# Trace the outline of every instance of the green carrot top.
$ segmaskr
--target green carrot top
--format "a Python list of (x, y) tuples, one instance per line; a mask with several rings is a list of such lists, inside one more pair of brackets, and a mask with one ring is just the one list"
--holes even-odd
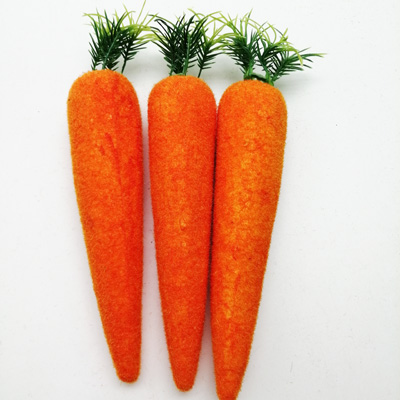
[[(281, 77), (297, 70), (301, 70), (305, 67), (309, 67), (313, 57), (322, 57), (323, 53), (307, 53), (308, 49), (300, 50), (295, 49), (288, 41), (287, 30), (282, 33), (270, 24), (265, 23), (261, 25), (253, 20), (250, 12), (241, 18), (236, 17), (234, 18), (220, 14), (216, 19), (225, 26), (231, 31), (221, 39), (223, 51), (231, 57), (240, 68), (244, 75), (244, 79), (256, 79), (273, 85)], [(261, 73), (256, 71), (261, 67)]]
[[(169, 74), (186, 75), (189, 69), (197, 64), (199, 70), (198, 75), (199, 78), (203, 70), (211, 67), (220, 51), (222, 44), (221, 39), (225, 36), (220, 34), (223, 26), (217, 27), (212, 15), (202, 15), (190, 10), (193, 14), (188, 18), (185, 14), (178, 18), (176, 22), (172, 22), (162, 17), (156, 17), (155, 21), (158, 25), (152, 27), (154, 35), (154, 42), (159, 48), (164, 57), (169, 69)], [(212, 32), (209, 35), (210, 24), (213, 24)]]
[(103, 15), (98, 12), (90, 14), (84, 14), (91, 19), (91, 25), (94, 31), (94, 35), (90, 34), (91, 39), (90, 48), (90, 53), (92, 61), (91, 69), (94, 70), (99, 66), (103, 69), (117, 70), (120, 59), (123, 60), (121, 71), (123, 73), (127, 62), (131, 60), (135, 57), (139, 50), (143, 49), (150, 40), (152, 36), (150, 33), (151, 29), (149, 25), (155, 16), (146, 15), (142, 17), (145, 1), (136, 20), (132, 17), (133, 11), (128, 11), (125, 7), (125, 11), (120, 17), (115, 13), (111, 19), (105, 11)]
[[(126, 10), (120, 17), (115, 13), (111, 19), (106, 13), (84, 14), (90, 18), (94, 33), (91, 37), (90, 50), (93, 71), (97, 68), (117, 70), (120, 59), (124, 60), (121, 69), (122, 74), (127, 62), (135, 57), (139, 50), (143, 49), (149, 41), (153, 41), (159, 48), (169, 68), (169, 74), (186, 75), (191, 67), (198, 65), (198, 77), (215, 62), (215, 57), (223, 52), (229, 55), (241, 69), (245, 79), (257, 79), (272, 85), (281, 77), (294, 71), (309, 67), (313, 57), (322, 57), (322, 53), (307, 53), (308, 49), (296, 50), (288, 40), (287, 31), (281, 32), (270, 24), (265, 23), (260, 25), (251, 18), (251, 12), (241, 18), (226, 16), (221, 13), (214, 13), (205, 15), (189, 10), (192, 14), (189, 18), (184, 14), (174, 22), (160, 16), (147, 14), (142, 17), (145, 1), (136, 20), (132, 16), (133, 12)], [(156, 25), (150, 26), (153, 19)], [(223, 31), (226, 27), (228, 32)]]

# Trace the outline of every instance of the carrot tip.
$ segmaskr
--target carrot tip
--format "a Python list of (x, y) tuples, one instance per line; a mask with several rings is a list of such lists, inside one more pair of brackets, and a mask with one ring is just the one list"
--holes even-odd
[(117, 371), (117, 375), (119, 379), (123, 382), (128, 383), (132, 383), (138, 380), (139, 375), (139, 371)]
[[(174, 382), (179, 391), (186, 392), (190, 390), (191, 390), (194, 385), (195, 379), (196, 374), (197, 370), (192, 371), (192, 365), (190, 365), (186, 368), (181, 364), (179, 369), (175, 367), (176, 368), (172, 368), (173, 378)], [(192, 364), (197, 366), (197, 362)]]
[(179, 390), (183, 392), (187, 392), (187, 391), (191, 390), (194, 384), (194, 379), (190, 379), (190, 378), (185, 380), (183, 379), (177, 380), (174, 376), (174, 381), (176, 386), (178, 389)]
[(237, 399), (240, 389), (240, 382), (239, 385), (225, 385), (222, 387), (217, 387), (217, 391), (218, 399), (221, 400), (233, 400)]
[(187, 384), (179, 384), (179, 385), (175, 382), (176, 383), (176, 387), (182, 392), (186, 392), (191, 390), (193, 386), (193, 384), (185, 385)]

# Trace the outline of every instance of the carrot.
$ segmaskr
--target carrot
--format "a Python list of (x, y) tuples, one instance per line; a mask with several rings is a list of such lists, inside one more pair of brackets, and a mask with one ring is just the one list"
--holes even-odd
[[(170, 76), (157, 83), (151, 91), (148, 101), (149, 154), (152, 204), (154, 219), (154, 230), (160, 295), (166, 339), (173, 377), (178, 390), (187, 391), (193, 386), (197, 370), (202, 338), (207, 292), (210, 245), (216, 118), (216, 104), (212, 91), (201, 78), (186, 75), (188, 69), (197, 59), (200, 71), (208, 67), (214, 57), (211, 51), (207, 53), (207, 60), (198, 54), (202, 41), (206, 38), (203, 28), (207, 20), (193, 16), (187, 20), (184, 16), (174, 23), (161, 18), (155, 19), (159, 26), (153, 28), (157, 39), (155, 43), (161, 48), (170, 69)], [(213, 51), (217, 48), (210, 46)]]
[[(224, 93), (219, 103), (217, 139), (211, 275), (211, 320), (215, 375), (218, 396), (222, 400), (234, 400), (238, 395), (249, 358), (262, 291), (263, 280), (280, 191), (287, 123), (287, 113), (284, 99), (279, 90), (272, 86), (279, 77), (293, 70), (301, 69), (303, 62), (319, 54), (305, 54), (290, 47), (285, 36), (278, 38), (276, 30), (255, 24), (248, 14), (240, 20), (222, 19), (232, 31), (232, 36), (225, 41), (225, 51), (233, 57), (242, 70), (245, 80), (231, 85)], [(257, 64), (265, 67), (264, 76), (254, 71)], [(271, 30), (276, 40), (270, 40)], [(252, 27), (256, 28), (250, 33)]]
[[(106, 15), (89, 15), (96, 35), (91, 46), (92, 70), (79, 77), (72, 85), (68, 99), (68, 120), (74, 181), (81, 220), (93, 284), (106, 339), (117, 374), (121, 381), (132, 382), (136, 380), (140, 371), (143, 232), (143, 168), (141, 114), (135, 90), (126, 77), (114, 70), (118, 64), (118, 59), (122, 54), (125, 64), (145, 42), (144, 36), (132, 41), (132, 31), (122, 26), (122, 22), (130, 14), (125, 14), (112, 20)], [(137, 24), (136, 37), (145, 29), (144, 24)], [(95, 70), (99, 63), (105, 69)]]

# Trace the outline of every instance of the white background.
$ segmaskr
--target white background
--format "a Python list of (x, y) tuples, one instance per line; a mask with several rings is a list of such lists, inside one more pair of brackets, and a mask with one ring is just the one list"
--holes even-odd
[[(203, 13), (219, 10), (240, 16), (252, 8), (255, 20), (269, 21), (281, 29), (289, 28), (289, 38), (295, 46), (328, 53), (325, 58), (316, 60), (312, 69), (282, 78), (276, 85), (284, 94), (288, 108), (288, 134), (281, 194), (252, 352), (239, 399), (304, 400), (400, 400), (400, 57), (400, 3), (396, 0), (258, 1), (235, 6), (232, 1), (188, 1), (166, 2), (148, 0), (146, 9), (172, 19), (190, 6)], [(123, 10), (119, 1), (40, 1), (33, 2), (1, 1), (0, 124), (0, 400), (41, 399), (145, 399), (216, 399), (208, 312), (198, 373), (194, 388), (189, 393), (179, 393), (171, 378), (160, 310), (154, 250), (147, 158), (145, 165), (145, 200), (142, 370), (138, 381), (131, 385), (118, 382), (109, 356), (93, 292), (74, 192), (65, 104), (71, 83), (90, 67), (88, 21), (82, 17), (83, 12)], [(127, 67), (126, 74), (138, 93), (143, 116), (144, 148), (147, 153), (147, 97), (153, 85), (168, 73), (157, 47), (150, 45)], [(218, 101), (225, 87), (241, 78), (238, 68), (225, 56), (219, 57), (214, 69), (203, 74)], [(129, 9), (140, 9), (140, 3), (125, 3)]]

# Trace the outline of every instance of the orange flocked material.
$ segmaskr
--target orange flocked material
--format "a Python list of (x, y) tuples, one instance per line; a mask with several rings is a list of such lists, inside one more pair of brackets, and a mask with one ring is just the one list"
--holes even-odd
[(178, 388), (184, 391), (192, 387), (195, 379), (201, 345), (205, 314), (210, 248), (210, 239), (216, 121), (216, 103), (210, 88), (200, 79), (190, 76), (171, 76), (156, 84), (149, 97), (148, 106), (149, 144), (151, 188), (159, 285), (166, 337), (173, 377)]
[(212, 260), (211, 269), (211, 316), (214, 363), (218, 397), (222, 400), (234, 400), (238, 395), (248, 361), (261, 296), (263, 281), (280, 188), (286, 132), (287, 114), (283, 97), (277, 89), (263, 82), (247, 80), (233, 84), (226, 90), (221, 99), (218, 112), (215, 189), (214, 204)]
[(68, 117), (74, 180), (77, 198), (94, 288), (108, 346), (119, 378), (126, 382), (133, 382), (138, 378), (140, 367), (141, 330), (141, 312), (143, 241), (143, 170), (141, 116), (137, 96), (130, 82), (121, 74), (108, 70), (88, 72), (75, 81), (70, 91), (68, 101)]

